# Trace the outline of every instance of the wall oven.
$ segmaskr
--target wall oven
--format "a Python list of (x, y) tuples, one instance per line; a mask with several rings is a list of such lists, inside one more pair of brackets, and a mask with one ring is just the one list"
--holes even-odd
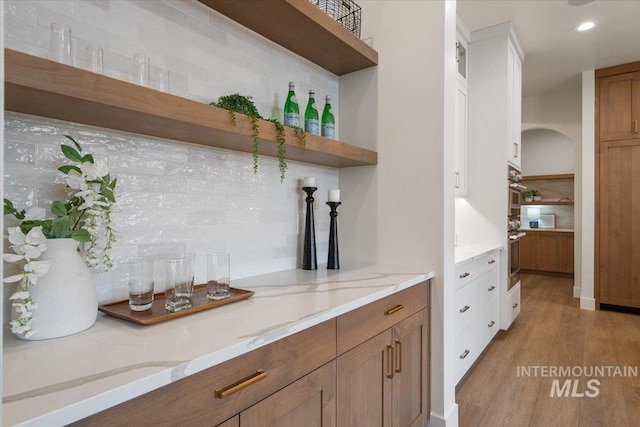
[(521, 183), (522, 177), (520, 171), (510, 166), (508, 169), (508, 252), (509, 278), (508, 290), (520, 281), (520, 246), (521, 238), (526, 235), (521, 229), (521, 219), (520, 215), (521, 199), (521, 192), (527, 189)]

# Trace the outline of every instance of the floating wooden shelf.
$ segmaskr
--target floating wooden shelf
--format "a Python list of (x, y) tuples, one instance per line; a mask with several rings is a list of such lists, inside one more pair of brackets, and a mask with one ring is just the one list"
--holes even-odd
[[(252, 153), (252, 125), (249, 117), (237, 113), (237, 125), (232, 127), (229, 111), (177, 96), (8, 49), (5, 49), (5, 110), (57, 119), (220, 148)], [(377, 164), (377, 153), (332, 139), (307, 134), (305, 152), (297, 145), (294, 129), (286, 127), (286, 159), (333, 167), (345, 167)], [(259, 124), (260, 132), (260, 155), (277, 157), (277, 137), (274, 123), (260, 120)]]
[(522, 177), (522, 181), (546, 180), (572, 179), (574, 179), (574, 174), (553, 174), (551, 175), (536, 175), (524, 176)]
[(520, 204), (524, 206), (527, 205), (574, 205), (574, 201), (534, 201), (532, 202), (523, 202)]
[(341, 75), (378, 65), (378, 55), (376, 51), (327, 15), (320, 9), (307, 0), (252, 0), (198, 0), (203, 4), (293, 52), (307, 59), (337, 75)]

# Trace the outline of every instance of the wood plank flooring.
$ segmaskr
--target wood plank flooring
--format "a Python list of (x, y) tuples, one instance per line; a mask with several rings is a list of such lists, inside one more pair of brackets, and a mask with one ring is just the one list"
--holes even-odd
[[(610, 366), (619, 367), (634, 367), (640, 375), (640, 315), (606, 311), (587, 311), (579, 309), (579, 300), (572, 297), (573, 279), (533, 275), (522, 275), (521, 301), (522, 311), (510, 329), (498, 334), (474, 369), (457, 387), (456, 400), (459, 406), (459, 423), (460, 427), (485, 426), (546, 426), (579, 427), (604, 426), (625, 427), (640, 426), (640, 376), (591, 375), (587, 377), (543, 376), (539, 370), (536, 376), (532, 368), (530, 376), (518, 375), (518, 367), (579, 367), (588, 370), (592, 367)], [(566, 396), (551, 395), (553, 385), (562, 387), (567, 379), (578, 380), (576, 396), (572, 398), (574, 383)], [(592, 383), (592, 389), (587, 388), (587, 380), (599, 380), (599, 385)], [(595, 397), (578, 396), (586, 391), (594, 394), (599, 393)]]

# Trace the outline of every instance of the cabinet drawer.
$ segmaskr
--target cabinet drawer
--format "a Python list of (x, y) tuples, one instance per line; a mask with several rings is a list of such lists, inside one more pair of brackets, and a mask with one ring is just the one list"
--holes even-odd
[(500, 257), (501, 253), (500, 250), (495, 250), (484, 255), (476, 260), (478, 269), (477, 274), (479, 276), (483, 275), (488, 272), (500, 266)]
[(463, 332), (471, 323), (476, 317), (478, 313), (478, 299), (477, 288), (478, 280), (474, 280), (463, 287), (455, 291), (454, 299), (455, 303), (455, 326), (456, 336)]
[(474, 261), (469, 261), (462, 264), (456, 265), (455, 270), (455, 276), (456, 284), (455, 288), (458, 289), (475, 279), (477, 276), (477, 263)]
[(500, 327), (500, 300), (495, 300), (479, 317), (478, 321), (482, 329), (481, 340), (481, 344), (480, 346), (482, 352), (497, 333)]
[(499, 298), (500, 288), (500, 268), (495, 268), (478, 278), (477, 281), (478, 308), (481, 313), (495, 300)]
[[(80, 421), (75, 425), (100, 426), (163, 425), (217, 425), (335, 358), (336, 328), (334, 319), (328, 321), (275, 342), (193, 375)], [(260, 369), (266, 376), (239, 390), (224, 397), (218, 397), (216, 392), (245, 379), (244, 385), (256, 379)]]
[(462, 378), (480, 354), (480, 333), (479, 328), (480, 324), (476, 322), (471, 325), (460, 335), (455, 339), (455, 343), (456, 384)]
[(509, 325), (513, 322), (520, 312), (521, 309), (520, 304), (520, 284), (518, 283), (515, 287), (511, 289), (507, 296), (509, 303), (507, 308), (509, 313), (508, 323)]
[(406, 318), (428, 306), (429, 300), (429, 280), (421, 283), (377, 301), (371, 303), (337, 318), (337, 354), (341, 354), (387, 329)]

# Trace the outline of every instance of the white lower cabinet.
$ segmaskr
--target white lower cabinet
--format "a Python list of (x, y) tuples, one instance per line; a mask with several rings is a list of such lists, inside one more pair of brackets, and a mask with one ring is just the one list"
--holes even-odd
[(521, 285), (519, 281), (507, 294), (508, 304), (505, 308), (506, 311), (505, 316), (506, 323), (509, 325), (513, 322), (520, 312), (520, 297)]
[[(471, 260), (456, 266), (456, 279), (457, 288), (455, 292), (456, 316), (455, 326), (456, 334), (456, 383), (462, 378), (496, 334), (500, 327), (500, 250), (495, 250), (475, 257)], [(460, 286), (461, 282), (457, 275), (470, 271), (474, 272), (473, 279)]]

